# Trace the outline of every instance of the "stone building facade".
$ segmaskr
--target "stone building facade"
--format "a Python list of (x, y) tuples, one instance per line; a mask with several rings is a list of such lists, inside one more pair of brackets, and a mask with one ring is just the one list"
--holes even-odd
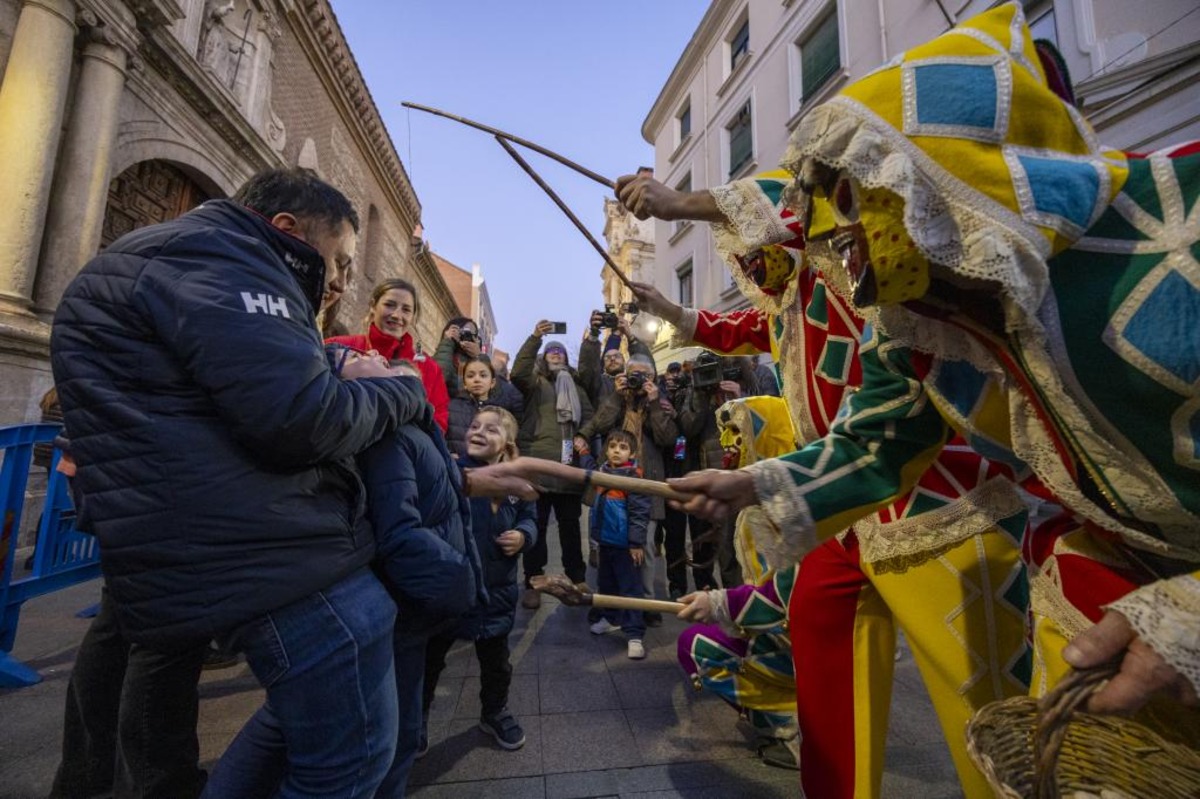
[(416, 331), (430, 350), (446, 319), (456, 314), (455, 302), (426, 250), (412, 245), (422, 209), (327, 0), (0, 0), (0, 161), (4, 171), (0, 225), (0, 425), (37, 419), (37, 402), (52, 383), (48, 363), (49, 324), (65, 286), (93, 253), (132, 228), (173, 218), (208, 199), (230, 196), (248, 176), (265, 167), (297, 164), (313, 168), (345, 192), (357, 206), (362, 222), (355, 272), (342, 303), (341, 322), (358, 330), (372, 286), (382, 279), (401, 275), (417, 285), (423, 310)]
[[(639, 220), (615, 199), (605, 197), (604, 203), (605, 225), (603, 231), (608, 254), (626, 277), (632, 281), (654, 283), (655, 246), (655, 224), (653, 220)], [(603, 303), (619, 310), (622, 304), (634, 301), (632, 294), (607, 265), (601, 265)], [(645, 342), (653, 342), (659, 330), (658, 322), (648, 315), (640, 315), (635, 322), (634, 333)]]

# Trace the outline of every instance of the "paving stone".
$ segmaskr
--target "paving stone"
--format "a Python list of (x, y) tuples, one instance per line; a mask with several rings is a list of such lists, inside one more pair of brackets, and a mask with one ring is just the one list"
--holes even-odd
[(648, 666), (642, 669), (629, 669), (612, 672), (612, 678), (619, 696), (621, 707), (627, 708), (672, 707), (687, 703), (695, 697), (699, 697), (681, 670), (674, 666), (664, 667)]
[(406, 795), (418, 799), (542, 799), (546, 796), (543, 778), (539, 776), (507, 779), (432, 784), (413, 787)]
[[(537, 674), (513, 675), (509, 693), (508, 707), (519, 720), (528, 716), (537, 716), (539, 712), (539, 683)], [(482, 707), (479, 695), (481, 678), (469, 677), (464, 679), (454, 714), (454, 718), (472, 718), (476, 720), (480, 718)]]
[(609, 674), (604, 671), (598, 674), (586, 669), (580, 670), (562, 669), (555, 671), (544, 671), (538, 675), (540, 706), (542, 714), (551, 714), (584, 711), (618, 709), (621, 705), (616, 689)]
[(700, 760), (712, 761), (730, 758), (746, 758), (750, 750), (750, 742), (736, 724), (737, 714), (723, 702), (713, 699), (670, 708), (627, 709), (625, 713), (645, 764)]
[(543, 774), (563, 772), (633, 767), (641, 764), (641, 758), (631, 729), (623, 713), (617, 710), (577, 713), (567, 713), (542, 716), (543, 750)]
[(410, 783), (416, 785), (433, 783), (462, 782), (542, 775), (542, 743), (541, 720), (537, 715), (520, 720), (526, 734), (526, 744), (520, 750), (510, 751), (501, 749), (490, 735), (479, 729), (478, 719), (451, 719), (444, 734), (440, 730), (435, 738), (431, 733), (428, 755), (416, 762), (410, 777)]
[(773, 797), (796, 796), (799, 784), (797, 773), (766, 767), (755, 759), (727, 760), (716, 763), (700, 762), (659, 765), (601, 771), (554, 774), (546, 775), (546, 799), (581, 799), (610, 792), (623, 797), (658, 791), (684, 791), (712, 787), (726, 788), (757, 799)]

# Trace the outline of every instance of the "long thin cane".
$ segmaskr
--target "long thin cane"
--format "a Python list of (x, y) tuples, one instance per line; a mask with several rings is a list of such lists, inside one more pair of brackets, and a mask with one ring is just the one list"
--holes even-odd
[(406, 101), (400, 104), (404, 107), (410, 108), (446, 118), (460, 123), (492, 134), (498, 137), (514, 142), (548, 157), (611, 189), (615, 189), (615, 183), (611, 180), (588, 169), (557, 153), (523, 138), (515, 136), (502, 130), (438, 109)]
[(632, 286), (629, 280), (622, 272), (606, 251), (597, 241), (577, 217), (541, 177), (502, 135), (497, 134), (495, 138), (509, 154), (524, 170), (549, 196), (587, 239), (624, 286), (632, 290)]

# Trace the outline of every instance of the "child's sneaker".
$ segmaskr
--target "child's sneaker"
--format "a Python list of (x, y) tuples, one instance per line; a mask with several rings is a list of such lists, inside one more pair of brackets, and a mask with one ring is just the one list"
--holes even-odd
[(524, 745), (526, 738), (523, 730), (515, 718), (508, 709), (504, 708), (495, 715), (481, 717), (479, 728), (492, 735), (500, 746), (507, 750), (517, 750)]
[(622, 628), (612, 623), (606, 618), (602, 618), (590, 626), (590, 632), (595, 635), (602, 635), (618, 631)]
[(628, 658), (633, 659), (644, 659), (646, 655), (642, 640), (637, 639), (633, 639), (628, 642), (627, 653)]

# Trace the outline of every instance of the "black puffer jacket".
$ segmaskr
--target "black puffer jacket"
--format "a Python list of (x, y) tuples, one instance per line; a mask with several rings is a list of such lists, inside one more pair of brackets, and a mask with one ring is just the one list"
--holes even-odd
[(331, 373), (314, 319), (324, 283), (324, 262), (311, 246), (274, 228), (267, 220), (232, 201), (215, 201), (170, 222), (137, 230), (118, 240), (84, 267), (67, 289), (56, 314), (51, 343), (52, 366), (74, 452), (89, 525), (101, 543), (102, 565), (124, 632), (134, 642), (167, 645), (204, 640), (323, 589), (368, 564), (374, 552), (362, 488), (351, 458), (400, 424), (429, 412), (419, 380), (408, 377), (341, 382)]
[(466, 440), (467, 432), (478, 410), (488, 403), (474, 399), (471, 395), (464, 391), (450, 400), (448, 429), (446, 435), (446, 441), (450, 451), (460, 459), (466, 457)]

